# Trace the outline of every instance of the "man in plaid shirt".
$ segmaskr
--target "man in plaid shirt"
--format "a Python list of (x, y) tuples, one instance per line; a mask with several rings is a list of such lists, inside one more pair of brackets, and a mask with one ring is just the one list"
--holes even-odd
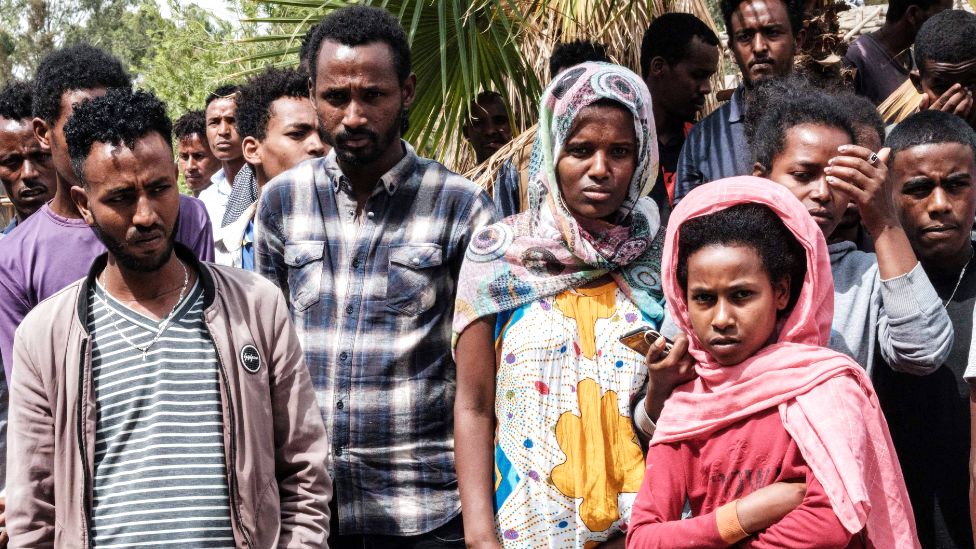
[(416, 87), (406, 37), (401, 25), (385, 10), (356, 6), (335, 11), (321, 21), (308, 47), (312, 97), (326, 138), (335, 149), (325, 158), (308, 160), (274, 179), (264, 189), (257, 215), (255, 243), (257, 270), (280, 286), (287, 297), (334, 449), (334, 520), (330, 547), (464, 547), (453, 452), (453, 410), (456, 371), (449, 346), (457, 277), (469, 240), (479, 228), (495, 220), (491, 199), (477, 186), (434, 161), (420, 157), (400, 137)]

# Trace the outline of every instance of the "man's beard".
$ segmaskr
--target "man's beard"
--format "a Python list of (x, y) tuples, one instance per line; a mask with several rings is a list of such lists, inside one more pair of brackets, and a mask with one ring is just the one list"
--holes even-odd
[(137, 257), (125, 251), (125, 244), (121, 241), (116, 239), (103, 230), (94, 218), (90, 227), (109, 252), (122, 267), (130, 271), (139, 272), (155, 272), (168, 262), (172, 254), (175, 240), (175, 229), (168, 235), (166, 246), (159, 255), (153, 258), (145, 258)]
[[(398, 140), (404, 127), (407, 114), (407, 110), (402, 106), (395, 119), (385, 134), (381, 135), (369, 129), (361, 129), (353, 131), (343, 131), (333, 136), (327, 135), (329, 144), (335, 149), (337, 156), (342, 162), (354, 166), (366, 166), (378, 160), (394, 142)], [(344, 141), (357, 137), (368, 137), (370, 144), (357, 153), (344, 149)], [(324, 127), (321, 120), (320, 124)]]

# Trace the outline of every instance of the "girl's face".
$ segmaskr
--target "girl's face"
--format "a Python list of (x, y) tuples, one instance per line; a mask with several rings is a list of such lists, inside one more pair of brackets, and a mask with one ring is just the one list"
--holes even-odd
[(626, 198), (637, 164), (637, 142), (632, 115), (626, 109), (592, 104), (578, 112), (573, 129), (562, 149), (556, 165), (557, 178), (565, 204), (574, 215), (592, 219), (603, 219), (617, 212)]
[(754, 248), (743, 245), (711, 245), (698, 250), (688, 257), (687, 301), (692, 328), (706, 351), (722, 366), (736, 365), (753, 355), (770, 342), (776, 327), (777, 313), (787, 307), (789, 300), (789, 279), (785, 278), (774, 284), (764, 269), (761, 258)]
[(848, 195), (831, 187), (827, 182), (825, 170), (831, 158), (838, 156), (838, 147), (851, 143), (850, 136), (841, 129), (817, 124), (801, 124), (788, 129), (785, 134), (783, 150), (772, 160), (773, 166), (767, 172), (758, 165), (755, 174), (769, 179), (784, 186), (801, 201), (820, 228), (825, 238), (829, 238), (841, 222), (849, 201)]

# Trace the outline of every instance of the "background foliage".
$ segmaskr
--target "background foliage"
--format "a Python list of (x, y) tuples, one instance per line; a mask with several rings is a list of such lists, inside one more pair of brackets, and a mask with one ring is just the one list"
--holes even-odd
[[(419, 93), (410, 113), (410, 129), (406, 137), (423, 154), (438, 158), (459, 172), (472, 166), (471, 153), (460, 137), (459, 127), (468, 115), (468, 101), (482, 90), (499, 90), (509, 99), (512, 118), (521, 129), (534, 123), (537, 98), (548, 78), (547, 60), (557, 42), (585, 38), (608, 44), (613, 60), (637, 70), (641, 36), (655, 14), (671, 11), (690, 11), (709, 22), (713, 21), (707, 0), (360, 0), (364, 3), (383, 7), (398, 16), (409, 34)], [(150, 89), (165, 100), (174, 119), (189, 109), (202, 107), (206, 94), (220, 83), (239, 80), (266, 65), (297, 65), (300, 41), (309, 27), (330, 11), (350, 3), (343, 0), (225, 0), (237, 20), (219, 20), (204, 9), (172, 0), (161, 9), (156, 0), (0, 0), (0, 85), (12, 78), (29, 78), (39, 60), (54, 48), (82, 41), (108, 49), (128, 66), (139, 86)]]

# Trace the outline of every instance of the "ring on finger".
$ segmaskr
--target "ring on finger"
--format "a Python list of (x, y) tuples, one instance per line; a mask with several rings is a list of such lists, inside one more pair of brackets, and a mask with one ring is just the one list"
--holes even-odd
[(873, 152), (872, 152), (868, 159), (869, 164), (873, 166), (877, 165), (879, 158), (877, 154)]

